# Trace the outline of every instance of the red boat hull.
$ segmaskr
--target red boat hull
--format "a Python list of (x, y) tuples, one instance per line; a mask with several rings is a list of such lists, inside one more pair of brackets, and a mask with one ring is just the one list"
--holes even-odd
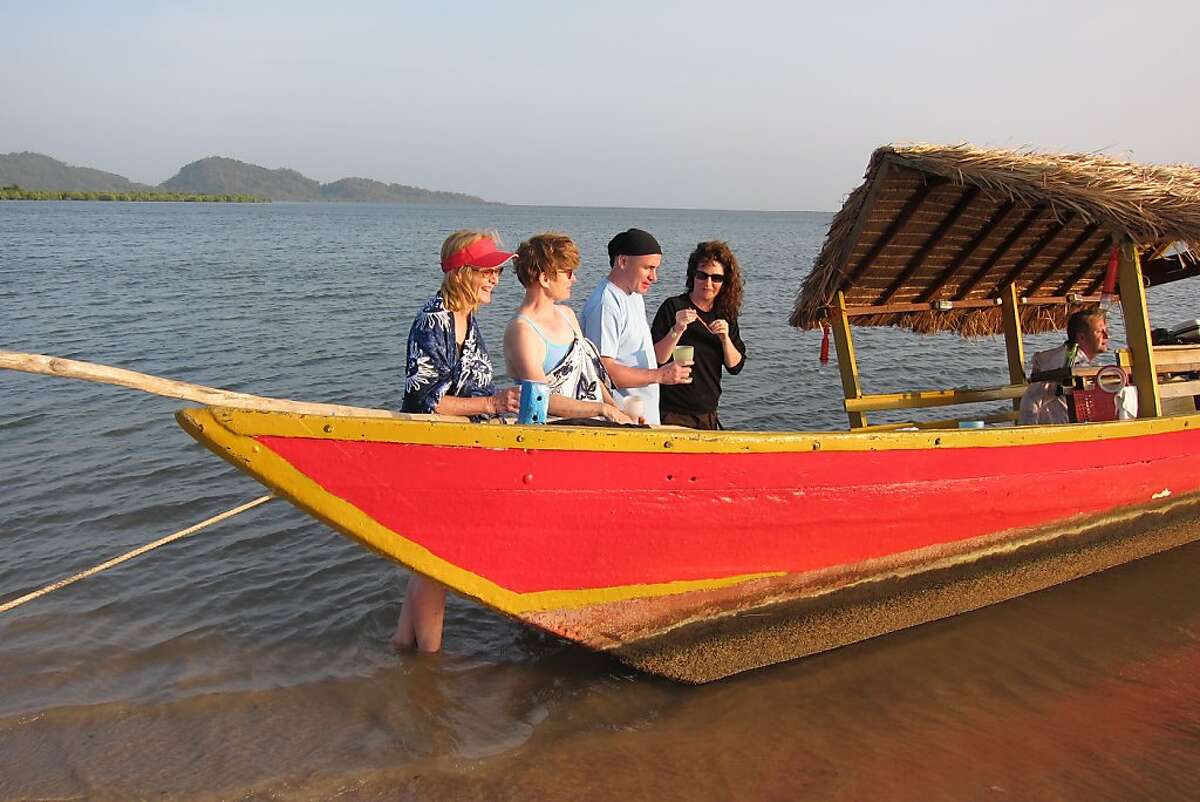
[[(222, 455), (352, 538), (502, 612), (587, 645), (628, 654), (665, 653), (684, 635), (753, 610), (793, 608), (821, 597), (825, 616), (832, 598), (850, 588), (987, 563), (997, 555), (1033, 550), (1029, 559), (1051, 559), (1049, 542), (1090, 550), (1097, 525), (1116, 522), (1122, 526), (1149, 513), (1188, 508), (1200, 486), (1200, 417), (1073, 426), (879, 434), (632, 431), (321, 418), (230, 410), (188, 410), (179, 416), (185, 428)], [(935, 605), (914, 600), (940, 617), (1008, 597), (1191, 539), (1190, 530), (1175, 527), (1167, 540), (1145, 532), (1107, 556), (1054, 562), (1054, 571)], [(841, 622), (842, 632), (808, 639), (822, 649), (889, 629)], [(919, 610), (900, 619), (914, 624), (931, 616)]]
[(1200, 430), (1143, 437), (1061, 444), (912, 451), (703, 454), (496, 449), (262, 437), (258, 441), (336, 495), (443, 558), (516, 592), (607, 587), (765, 573), (798, 573), (854, 563), (1007, 530), (1032, 527), (1151, 501), (1157, 494), (1200, 490)]

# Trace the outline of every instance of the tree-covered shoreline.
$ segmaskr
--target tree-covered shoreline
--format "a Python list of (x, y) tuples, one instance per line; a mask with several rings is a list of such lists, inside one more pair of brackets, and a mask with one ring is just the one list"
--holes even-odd
[(63, 200), (80, 201), (170, 202), (214, 202), (237, 203), (269, 203), (271, 199), (245, 194), (207, 194), (145, 191), (120, 192), (110, 191), (50, 190), (39, 190), (25, 189), (15, 185), (0, 188), (0, 200), (59, 201)]
[(0, 189), (0, 199), (57, 200), (235, 201), (240, 202), (263, 201), (444, 204), (483, 205), (492, 203), (477, 196), (358, 177), (343, 178), (329, 183), (322, 183), (289, 168), (270, 169), (226, 157), (207, 157), (187, 164), (168, 180), (156, 185), (133, 182), (123, 176), (87, 167), (76, 167), (37, 152), (0, 153), (0, 187), (21, 189), (24, 194), (15, 196)]

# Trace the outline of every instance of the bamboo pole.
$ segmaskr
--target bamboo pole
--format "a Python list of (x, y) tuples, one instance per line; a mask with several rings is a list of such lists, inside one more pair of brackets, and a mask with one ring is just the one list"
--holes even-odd
[[(838, 290), (835, 300), (835, 304), (829, 308), (828, 313), (838, 356), (838, 364), (845, 398), (847, 400), (863, 398), (851, 328), (847, 314), (844, 293)], [(863, 412), (847, 409), (850, 429), (862, 428), (867, 425), (867, 417)]]
[(76, 379), (129, 388), (166, 397), (180, 399), (209, 406), (221, 406), (255, 410), (342, 417), (358, 417), (463, 421), (468, 418), (457, 416), (414, 415), (380, 409), (290, 400), (252, 395), (178, 381), (138, 372), (99, 364), (44, 355), (0, 350), (0, 368), (30, 373)]
[(1143, 279), (1137, 247), (1133, 242), (1126, 240), (1120, 244), (1118, 283), (1120, 298), (1125, 324), (1127, 345), (1132, 356), (1132, 369), (1134, 382), (1138, 396), (1138, 418), (1160, 417), (1163, 413), (1156, 375), (1156, 366)]
[[(1020, 303), (1015, 283), (1010, 283), (1002, 290), (1002, 317), (1006, 346), (1010, 384), (1022, 384), (1026, 382), (1024, 366), (1024, 352), (1020, 314)], [(1013, 409), (1019, 412), (1021, 399), (1016, 397), (1013, 401)]]

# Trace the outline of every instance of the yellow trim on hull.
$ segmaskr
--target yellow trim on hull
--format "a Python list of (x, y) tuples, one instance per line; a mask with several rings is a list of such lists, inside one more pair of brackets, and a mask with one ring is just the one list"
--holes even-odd
[[(209, 408), (213, 420), (232, 433), (249, 437), (272, 436), (467, 447), (654, 453), (776, 453), (814, 451), (848, 451), (921, 450), (939, 448), (991, 448), (1131, 438), (1200, 428), (1200, 414), (1172, 417), (1098, 423), (906, 432), (756, 432), (734, 431), (710, 432), (692, 430), (501, 425), (315, 416), (218, 408)], [(180, 416), (199, 414), (197, 410), (185, 410)]]

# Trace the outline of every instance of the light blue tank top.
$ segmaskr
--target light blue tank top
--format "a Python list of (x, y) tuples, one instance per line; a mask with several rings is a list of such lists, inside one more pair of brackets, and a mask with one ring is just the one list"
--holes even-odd
[[(562, 361), (574, 341), (574, 337), (566, 343), (560, 344), (552, 342), (530, 318), (522, 314), (517, 316), (526, 322), (543, 341), (546, 347), (546, 353), (543, 363), (543, 372), (547, 374)], [(561, 310), (555, 309), (565, 322), (566, 318)]]

